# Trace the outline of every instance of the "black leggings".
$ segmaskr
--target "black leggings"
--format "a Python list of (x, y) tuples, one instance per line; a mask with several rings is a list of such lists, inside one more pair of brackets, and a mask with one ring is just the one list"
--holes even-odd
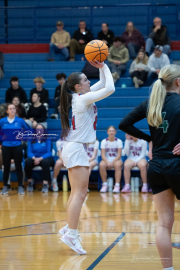
[(25, 171), (27, 178), (27, 179), (31, 179), (32, 177), (32, 169), (36, 166), (41, 166), (42, 168), (43, 180), (46, 181), (51, 181), (50, 171), (50, 167), (53, 167), (54, 165), (54, 161), (53, 157), (48, 157), (50, 158), (46, 158), (41, 161), (38, 165), (34, 165), (34, 160), (31, 158), (27, 158), (25, 161)]
[(145, 82), (146, 81), (148, 72), (146, 71), (134, 71), (131, 75), (132, 78), (137, 77), (137, 79), (142, 81)]
[(4, 186), (7, 186), (10, 170), (11, 163), (11, 159), (14, 159), (15, 166), (17, 175), (18, 183), (19, 186), (22, 186), (23, 175), (22, 166), (23, 153), (22, 150), (22, 145), (17, 146), (13, 147), (10, 147), (2, 145), (2, 153), (4, 169), (3, 178), (3, 182)]

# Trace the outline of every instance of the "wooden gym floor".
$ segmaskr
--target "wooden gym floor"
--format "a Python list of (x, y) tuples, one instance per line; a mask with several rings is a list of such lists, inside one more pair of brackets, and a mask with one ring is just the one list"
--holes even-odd
[[(101, 194), (96, 191), (90, 191), (83, 206), (79, 226), (79, 230), (83, 239), (82, 246), (87, 252), (87, 256), (80, 256), (60, 241), (59, 229), (66, 224), (66, 205), (69, 193), (63, 192), (56, 193), (50, 192), (44, 195), (40, 192), (27, 193), (23, 196), (19, 196), (16, 191), (11, 191), (9, 195), (1, 196), (0, 201), (0, 270), (29, 270), (33, 269), (38, 270), (85, 270), (98, 269), (109, 270), (118, 269), (139, 270), (143, 269), (148, 270), (152, 269), (157, 270), (162, 269), (155, 243), (155, 237), (157, 226), (157, 216), (151, 194), (132, 193), (130, 194)], [(179, 270), (180, 264), (180, 204), (176, 200), (175, 215), (175, 222), (172, 235), (174, 268)]]

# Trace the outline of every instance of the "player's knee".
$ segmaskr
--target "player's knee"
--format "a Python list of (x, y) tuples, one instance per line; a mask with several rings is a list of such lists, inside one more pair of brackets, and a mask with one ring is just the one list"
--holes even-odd
[(101, 161), (99, 166), (101, 170), (102, 169), (106, 169), (107, 166), (106, 163), (107, 162)]
[(61, 159), (59, 159), (56, 161), (56, 165), (55, 166), (59, 167), (63, 166), (63, 163)]
[(174, 221), (174, 215), (168, 215), (166, 219), (166, 217), (159, 221), (159, 225), (157, 225), (163, 227), (167, 229), (172, 229), (172, 228)]

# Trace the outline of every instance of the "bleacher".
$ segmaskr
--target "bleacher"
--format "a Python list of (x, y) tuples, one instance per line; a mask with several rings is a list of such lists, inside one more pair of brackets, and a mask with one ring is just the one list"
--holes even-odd
[[(167, 25), (172, 41), (179, 40), (180, 27), (177, 23), (179, 19), (177, 10), (180, 10), (180, 6), (178, 1), (159, 1), (157, 5), (155, 0), (148, 1), (139, 0), (137, 1), (127, 0), (125, 5), (123, 1), (113, 0), (110, 4), (108, 0), (90, 1), (73, 1), (69, 0), (65, 1), (42, 1), (33, 0), (29, 1), (7, 1), (8, 6), (4, 9), (4, 1), (0, 1), (0, 43), (9, 43), (6, 45), (0, 45), (0, 50), (5, 51), (5, 63), (4, 68), (5, 72), (5, 76), (0, 82), (0, 103), (4, 102), (6, 89), (10, 86), (9, 80), (11, 76), (18, 76), (20, 81), (20, 85), (24, 88), (29, 99), (30, 90), (34, 87), (33, 79), (38, 76), (42, 76), (45, 80), (44, 88), (49, 89), (49, 116), (47, 120), (49, 130), (55, 130), (60, 134), (61, 125), (60, 120), (50, 119), (50, 115), (54, 112), (54, 96), (55, 88), (58, 84), (55, 75), (61, 72), (65, 73), (67, 76), (74, 71), (81, 71), (86, 62), (80, 60), (83, 55), (76, 55), (76, 62), (47, 62), (48, 54), (48, 44), (35, 44), (38, 43), (49, 43), (50, 37), (55, 30), (56, 21), (60, 19), (64, 22), (66, 30), (72, 34), (77, 28), (79, 20), (83, 19), (87, 22), (87, 27), (92, 30), (95, 39), (99, 30), (102, 22), (106, 22), (110, 24), (110, 29), (114, 31), (116, 35), (120, 35), (124, 31), (127, 20), (132, 20), (145, 37), (147, 38), (152, 21), (155, 16), (159, 16), (163, 19), (163, 23)], [(97, 135), (99, 142), (107, 136), (107, 127), (112, 124), (118, 129), (119, 121), (136, 106), (148, 97), (150, 91), (148, 85), (135, 90), (129, 74), (129, 69), (131, 62), (129, 60), (126, 72), (122, 74), (121, 78), (116, 84), (116, 90), (114, 94), (96, 104), (98, 108)], [(148, 125), (146, 120), (142, 120), (135, 125), (149, 135)], [(180, 60), (180, 51), (173, 50), (170, 55), (171, 62), (174, 60)], [(121, 131), (117, 130), (117, 137), (124, 141), (126, 135)], [(180, 44), (177, 41), (172, 43), (172, 48), (180, 48)], [(2, 26), (5, 21), (5, 15), (8, 22), (8, 30)], [(21, 43), (21, 45), (14, 45), (11, 43)], [(93, 79), (91, 85), (98, 81)], [(29, 43), (29, 45), (23, 44), (24, 43)], [(31, 53), (34, 51), (39, 53)]]

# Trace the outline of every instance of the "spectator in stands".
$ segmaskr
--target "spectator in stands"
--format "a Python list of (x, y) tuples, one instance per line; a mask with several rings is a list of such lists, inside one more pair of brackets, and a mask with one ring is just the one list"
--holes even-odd
[(1, 80), (4, 76), (4, 70), (3, 68), (4, 64), (4, 55), (1, 51), (0, 54), (0, 78)]
[(48, 111), (49, 94), (48, 89), (47, 91), (44, 87), (43, 89), (43, 83), (44, 85), (45, 81), (42, 77), (37, 77), (33, 80), (36, 86), (36, 87), (31, 90), (30, 95), (30, 101), (32, 104), (32, 95), (35, 93), (39, 93), (40, 97), (40, 102), (45, 106), (47, 111)]
[(144, 51), (144, 50), (141, 49), (138, 54), (136, 58), (132, 63), (130, 67), (130, 71), (129, 71), (133, 80), (134, 84), (135, 84), (135, 88), (139, 88), (140, 85), (141, 87), (144, 83), (146, 81), (149, 68), (148, 65), (148, 58)]
[(62, 21), (58, 21), (56, 25), (57, 31), (53, 33), (51, 37), (50, 48), (50, 52), (49, 56), (48, 61), (54, 61), (55, 57), (55, 54), (59, 54), (61, 62), (62, 61), (68, 60), (69, 56), (69, 52), (68, 48), (70, 44), (70, 36), (69, 32), (66, 31), (62, 28), (64, 28), (64, 24)]
[(166, 65), (169, 65), (170, 63), (169, 59), (167, 55), (163, 53), (163, 47), (159, 45), (156, 45), (155, 50), (154, 48), (154, 53), (149, 57), (148, 64), (149, 69), (148, 78), (148, 82), (151, 83), (152, 83), (152, 81), (158, 78), (158, 75), (160, 71), (160, 69)]
[(55, 164), (54, 169), (54, 171), (52, 183), (52, 188), (54, 192), (57, 192), (59, 189), (57, 181), (57, 178), (61, 169), (62, 168), (64, 163), (63, 162), (62, 155), (62, 151), (65, 141), (63, 139), (59, 139), (56, 143), (56, 147), (58, 152), (58, 157), (59, 157)]
[(52, 156), (51, 145), (51, 140), (45, 137), (46, 136), (41, 136), (41, 134), (45, 134), (44, 127), (43, 125), (39, 124), (38, 124), (36, 128), (36, 132), (39, 136), (33, 141), (28, 140), (28, 157), (25, 161), (25, 171), (28, 181), (27, 191), (32, 193), (33, 189), (33, 185), (34, 183), (32, 177), (32, 170), (35, 166), (39, 166), (42, 167), (43, 181), (43, 185), (42, 192), (47, 193), (49, 187), (48, 182), (51, 182), (50, 170), (51, 169), (49, 168), (54, 166), (54, 160)]
[(110, 30), (109, 29), (109, 25), (106, 23), (102, 23), (102, 29), (98, 34), (98, 39), (104, 41), (104, 44), (105, 42), (108, 47), (109, 47), (113, 44), (114, 32)]
[(126, 67), (126, 63), (128, 62), (129, 58), (129, 54), (127, 49), (123, 43), (123, 41), (122, 37), (115, 37), (113, 40), (113, 46), (110, 48), (108, 57), (108, 61), (109, 61), (114, 83), (120, 78), (122, 71), (125, 71)]
[(135, 59), (138, 51), (142, 48), (144, 48), (145, 44), (144, 39), (141, 33), (137, 30), (132, 22), (128, 22), (126, 26), (126, 30), (125, 31), (122, 35), (122, 37), (124, 41), (126, 47), (128, 48), (130, 56), (131, 59)]
[[(11, 160), (14, 159), (14, 161), (16, 169), (18, 181), (18, 194), (24, 195), (24, 190), (22, 186), (23, 176), (22, 165), (23, 153), (22, 148), (21, 141), (18, 140), (14, 141), (8, 141), (4, 140), (2, 143), (2, 153), (4, 169), (3, 180), (3, 185), (4, 185), (2, 190), (1, 193), (3, 195), (8, 193), (8, 179), (9, 177)], [(16, 116), (16, 109), (14, 105), (12, 104), (8, 104), (7, 106), (7, 110), (6, 112), (8, 116), (6, 117), (1, 118), (0, 123), (0, 127), (5, 134), (6, 134), (7, 130), (13, 129), (17, 131), (23, 129), (21, 128), (28, 129), (29, 129), (27, 125), (23, 119)]]
[(20, 103), (20, 101), (19, 97), (17, 97), (15, 96), (12, 101), (12, 104), (15, 106), (16, 110), (16, 116), (20, 117), (21, 118), (26, 119), (26, 114), (24, 106)]
[(26, 103), (27, 101), (27, 97), (25, 92), (21, 86), (19, 86), (19, 81), (18, 77), (14, 76), (12, 77), (11, 77), (10, 81), (11, 87), (7, 89), (6, 93), (5, 102), (10, 103), (11, 103), (14, 97), (19, 97), (20, 102), (22, 103)]
[(100, 163), (100, 173), (103, 184), (101, 189), (100, 192), (104, 192), (103, 193), (108, 191), (107, 178), (107, 170), (110, 169), (115, 169), (115, 185), (113, 191), (115, 193), (119, 193), (120, 191), (120, 186), (121, 174), (122, 166), (123, 164), (121, 160), (122, 148), (122, 141), (119, 139), (115, 137), (116, 133), (116, 130), (114, 126), (110, 126), (107, 131), (108, 137), (108, 138), (103, 140), (101, 143), (101, 154), (102, 160)]
[(60, 103), (61, 87), (66, 78), (66, 74), (62, 73), (60, 73), (56, 75), (56, 78), (59, 84), (56, 88), (55, 93), (55, 98), (54, 96), (55, 102), (55, 113), (51, 115), (51, 118), (54, 119), (58, 119), (60, 104)]
[(84, 53), (84, 49), (87, 43), (93, 40), (93, 35), (90, 30), (87, 29), (85, 21), (80, 21), (79, 24), (79, 29), (75, 31), (70, 42), (70, 61), (75, 61), (75, 56), (76, 52), (77, 54)]
[(35, 129), (37, 125), (38, 124), (42, 125), (46, 130), (47, 128), (47, 123), (45, 122), (47, 117), (46, 109), (44, 105), (40, 102), (40, 95), (38, 93), (34, 93), (32, 96), (32, 103), (34, 104), (31, 104), (29, 109), (27, 113), (27, 119), (25, 120), (29, 127), (33, 127), (31, 128)]
[(162, 21), (161, 18), (157, 17), (153, 19), (154, 25), (153, 27), (152, 25), (151, 32), (149, 35), (149, 37), (146, 41), (146, 53), (149, 57), (150, 52), (153, 50), (156, 45), (161, 45), (163, 48), (163, 53), (165, 54), (169, 54), (170, 50), (170, 38), (168, 35), (168, 31), (166, 26), (164, 25), (162, 25)]
[(89, 158), (89, 175), (90, 175), (93, 168), (98, 165), (98, 155), (99, 145), (99, 141), (96, 139), (95, 143), (91, 144), (90, 143), (86, 151)]
[(124, 149), (124, 153), (127, 157), (126, 161), (124, 163), (124, 173), (125, 185), (121, 191), (121, 192), (125, 193), (127, 192), (131, 192), (130, 183), (131, 170), (135, 167), (138, 167), (140, 171), (142, 180), (143, 182), (142, 192), (148, 192), (147, 177), (147, 162), (146, 158), (147, 142), (143, 140), (133, 137), (127, 134), (126, 133), (126, 137)]

